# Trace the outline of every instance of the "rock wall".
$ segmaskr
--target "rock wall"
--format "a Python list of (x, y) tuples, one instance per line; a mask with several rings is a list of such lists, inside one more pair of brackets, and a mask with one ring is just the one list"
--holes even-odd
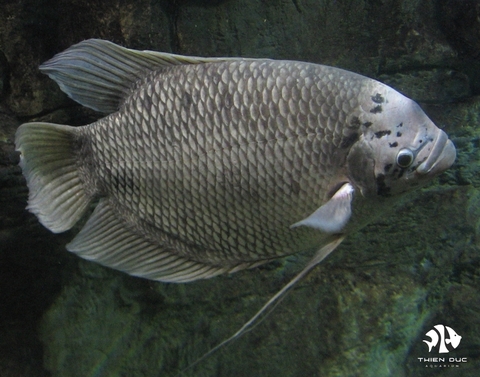
[[(4, 0), (0, 6), (0, 298), (0, 376), (171, 376), (237, 330), (257, 309), (302, 267), (306, 256), (294, 256), (261, 268), (186, 285), (161, 284), (131, 277), (73, 257), (63, 248), (76, 232), (53, 236), (25, 211), (27, 192), (13, 144), (15, 128), (23, 122), (37, 120), (76, 125), (92, 122), (101, 116), (70, 101), (52, 81), (38, 72), (38, 65), (74, 43), (92, 37), (108, 39), (128, 47), (207, 56), (242, 56), (293, 59), (337, 66), (377, 78), (419, 101), (430, 117), (453, 137), (459, 154), (455, 166), (427, 188), (413, 194), (404, 206), (352, 237), (282, 302), (272, 315), (250, 333), (204, 361), (184, 375), (207, 376), (476, 376), (480, 365), (480, 261), (479, 125), (480, 61), (480, 3), (475, 0), (245, 0), (136, 0), (56, 0)], [(463, 337), (460, 346), (448, 356), (469, 359), (457, 368), (431, 368), (417, 358), (438, 356), (427, 352), (425, 333), (438, 323), (449, 326)]]

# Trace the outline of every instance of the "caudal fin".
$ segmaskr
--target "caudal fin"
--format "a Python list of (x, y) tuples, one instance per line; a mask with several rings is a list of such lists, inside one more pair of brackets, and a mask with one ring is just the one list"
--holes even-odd
[(55, 233), (63, 232), (71, 228), (81, 217), (91, 201), (91, 197), (87, 195), (79, 177), (77, 163), (74, 152), (76, 128), (69, 126), (37, 122), (39, 123), (27, 123), (20, 126), (17, 131), (15, 140), (16, 148), (21, 154), (20, 159), (20, 164), (29, 189), (29, 196), (27, 209), (34, 213), (43, 225)]

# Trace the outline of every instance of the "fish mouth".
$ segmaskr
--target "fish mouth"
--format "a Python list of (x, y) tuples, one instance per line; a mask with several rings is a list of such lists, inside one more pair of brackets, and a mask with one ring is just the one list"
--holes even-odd
[(434, 143), (432, 150), (426, 160), (417, 167), (416, 173), (423, 175), (436, 175), (446, 170), (452, 165), (456, 158), (456, 150), (454, 145), (445, 132), (441, 130), (440, 131)]

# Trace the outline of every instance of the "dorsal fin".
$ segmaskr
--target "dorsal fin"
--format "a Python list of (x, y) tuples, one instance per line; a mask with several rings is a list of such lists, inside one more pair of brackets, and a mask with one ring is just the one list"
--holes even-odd
[(82, 105), (104, 113), (110, 113), (115, 112), (134, 84), (149, 72), (164, 67), (177, 65), (194, 64), (231, 60), (234, 58), (210, 58), (194, 57), (151, 51), (141, 51), (124, 48), (106, 40), (94, 39), (89, 39), (74, 45), (41, 65), (40, 70), (54, 80), (68, 96)]

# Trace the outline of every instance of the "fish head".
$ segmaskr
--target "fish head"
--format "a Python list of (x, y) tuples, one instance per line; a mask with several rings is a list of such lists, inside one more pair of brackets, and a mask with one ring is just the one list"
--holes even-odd
[(453, 329), (447, 326), (445, 326), (446, 329), (449, 335), (449, 339), (446, 340), (446, 343), (450, 343), (453, 347), (453, 348), (457, 348), (460, 343), (462, 336), (458, 335)]
[(352, 147), (347, 158), (349, 175), (364, 196), (372, 196), (376, 195), (387, 197), (400, 194), (422, 186), (447, 169), (452, 165), (456, 157), (455, 147), (444, 131), (440, 129), (430, 120), (417, 103), (384, 84), (371, 80), (360, 103), (358, 115), (353, 120), (358, 126), (358, 140)]

